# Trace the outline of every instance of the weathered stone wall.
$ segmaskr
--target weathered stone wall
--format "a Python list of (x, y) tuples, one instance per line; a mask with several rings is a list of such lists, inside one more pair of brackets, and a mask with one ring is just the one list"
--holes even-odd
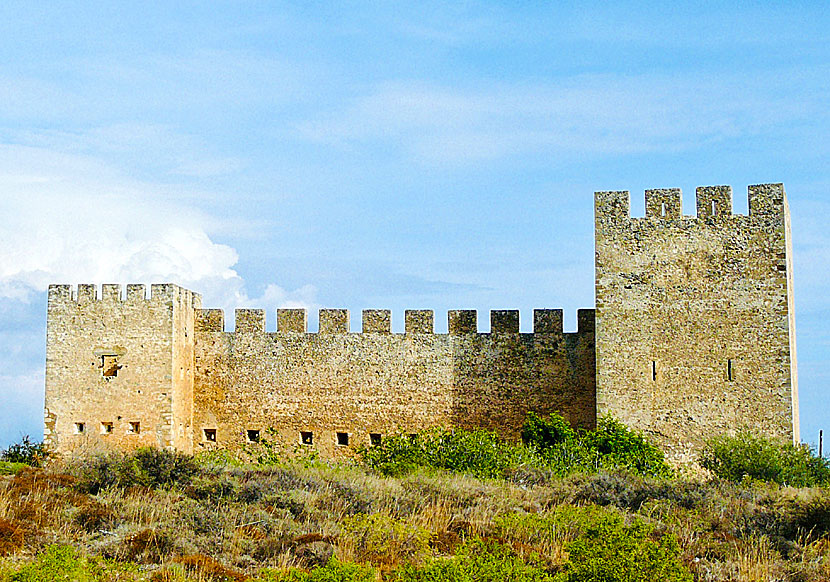
[[(537, 333), (519, 334), (518, 311), (491, 312), (491, 334), (477, 334), (476, 311), (450, 312), (450, 334), (434, 334), (432, 311), (407, 311), (405, 335), (390, 333), (390, 312), (382, 310), (363, 311), (363, 333), (349, 333), (347, 310), (320, 310), (320, 333), (305, 333), (306, 315), (300, 310), (279, 310), (276, 333), (266, 333), (261, 311), (236, 310), (237, 331), (223, 332), (223, 318), (215, 311), (201, 311), (197, 322), (194, 421), (196, 448), (235, 448), (246, 442), (252, 429), (264, 437), (268, 428), (277, 430), (276, 440), (288, 451), (301, 444), (303, 432), (311, 433), (312, 444), (325, 456), (348, 455), (355, 445), (369, 445), (371, 434), (413, 433), (431, 426), (486, 428), (516, 439), (528, 410), (544, 414), (559, 412), (579, 427), (595, 426), (595, 386), (593, 310), (579, 311), (579, 332), (562, 333), (562, 310), (536, 310)], [(338, 445), (338, 432), (348, 434), (348, 446)], [(465, 327), (452, 324), (463, 319)]]
[(783, 184), (749, 186), (749, 216), (732, 214), (731, 187), (697, 188), (697, 217), (683, 216), (680, 189), (646, 190), (646, 217), (629, 217), (629, 192), (599, 192), (595, 193), (596, 263), (597, 407), (599, 415), (610, 413), (651, 436), (679, 461), (693, 457), (706, 437), (743, 428), (788, 440), (798, 439), (797, 388), (789, 215)]
[(148, 445), (190, 450), (188, 444), (192, 431), (187, 421), (192, 405), (192, 369), (194, 308), (200, 307), (199, 296), (174, 284), (151, 285), (151, 298), (146, 298), (144, 285), (128, 285), (126, 298), (121, 298), (121, 285), (104, 285), (99, 298), (94, 285), (79, 285), (75, 296), (68, 285), (50, 285), (48, 303), (45, 414), (45, 440), (48, 446), (60, 452), (108, 447), (129, 448)]

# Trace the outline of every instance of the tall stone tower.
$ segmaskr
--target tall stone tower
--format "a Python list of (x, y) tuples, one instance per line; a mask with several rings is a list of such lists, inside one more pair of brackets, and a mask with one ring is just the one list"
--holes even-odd
[(630, 426), (641, 429), (665, 448), (670, 457), (680, 460), (692, 459), (706, 437), (743, 428), (789, 441), (798, 440), (798, 400), (792, 280), (792, 259), (789, 210), (782, 183), (749, 186), (749, 215), (733, 215), (731, 188), (723, 185), (696, 189), (697, 216), (683, 216), (680, 189), (646, 190), (646, 215), (642, 218), (630, 217), (628, 191), (595, 192), (597, 413), (611, 414)]

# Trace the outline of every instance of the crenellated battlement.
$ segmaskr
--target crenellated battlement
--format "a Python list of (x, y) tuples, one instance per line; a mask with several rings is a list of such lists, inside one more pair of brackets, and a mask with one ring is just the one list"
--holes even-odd
[[(520, 334), (520, 310), (490, 310), (490, 332), (481, 332), (478, 328), (478, 312), (474, 310), (449, 310), (447, 316), (449, 336), (498, 334), (499, 335)], [(319, 334), (350, 334), (350, 315), (347, 309), (320, 309), (318, 313), (319, 321)], [(277, 334), (308, 334), (307, 309), (277, 309)], [(564, 334), (563, 309), (534, 309), (532, 334)], [(235, 309), (235, 328), (233, 333), (266, 333), (266, 314), (264, 309)], [(434, 335), (434, 310), (405, 310), (405, 335)], [(382, 309), (364, 309), (362, 313), (362, 329), (361, 334), (391, 334), (391, 311)], [(196, 313), (195, 331), (204, 333), (225, 332), (224, 312), (220, 309), (198, 309)], [(595, 309), (579, 309), (577, 313), (578, 328), (575, 334), (593, 333), (595, 325)]]
[[(684, 215), (682, 208), (682, 191), (678, 188), (645, 189), (645, 220), (660, 221), (694, 220), (715, 220), (744, 215), (733, 214), (732, 187), (722, 186), (704, 186), (696, 188), (696, 215)], [(783, 218), (787, 203), (783, 184), (779, 183), (748, 185), (749, 218)], [(630, 213), (630, 191), (597, 191), (595, 195), (595, 214), (598, 224), (602, 222), (616, 222), (626, 220), (643, 220), (643, 217), (632, 217)]]
[(170, 301), (177, 297), (187, 297), (192, 308), (201, 308), (201, 299), (200, 295), (178, 285), (169, 283), (154, 284), (150, 285), (150, 294), (148, 298), (146, 284), (126, 284), (126, 295), (121, 284), (105, 284), (99, 286), (95, 284), (79, 284), (75, 286), (63, 284), (54, 284), (49, 286), (48, 293), (48, 300), (50, 304), (82, 305), (94, 303), (119, 304), (161, 303)]

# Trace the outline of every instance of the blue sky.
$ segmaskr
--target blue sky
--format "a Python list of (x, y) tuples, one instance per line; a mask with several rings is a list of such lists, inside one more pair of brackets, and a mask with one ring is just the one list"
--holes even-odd
[(575, 309), (593, 306), (593, 191), (630, 189), (633, 211), (642, 215), (644, 188), (682, 187), (686, 212), (692, 213), (696, 185), (732, 184), (737, 212), (746, 212), (746, 184), (784, 181), (792, 210), (802, 436), (815, 443), (819, 428), (830, 429), (828, 382), (830, 219), (828, 160), (830, 125), (830, 9), (825, 2), (652, 4), (636, 3), (426, 3), (277, 2), (129, 3), (4, 2), (0, 7), (0, 399), (0, 446), (41, 431), (45, 328), (45, 288), (51, 282), (179, 282), (203, 294), (206, 306), (268, 308), (271, 330), (277, 306), (347, 307), (357, 329), (362, 308), (391, 308), (395, 330), (402, 330), (404, 308), (435, 308), (438, 331), (446, 329), (446, 309), (478, 308), (484, 330), (489, 308), (519, 308), (527, 331), (533, 307), (565, 308), (566, 328), (575, 329)]

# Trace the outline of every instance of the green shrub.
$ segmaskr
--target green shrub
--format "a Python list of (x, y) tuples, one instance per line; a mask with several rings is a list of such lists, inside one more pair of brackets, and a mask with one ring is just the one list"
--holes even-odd
[(796, 446), (742, 432), (734, 436), (723, 435), (710, 439), (706, 444), (700, 460), (702, 466), (710, 470), (720, 478), (738, 483), (746, 478), (799, 487), (821, 486), (830, 484), (830, 462), (815, 455), (807, 445)]
[(167, 487), (174, 485), (186, 485), (200, 470), (193, 457), (180, 452), (148, 447), (144, 447), (128, 453), (112, 453), (94, 456), (86, 460), (80, 469), (78, 488), (83, 492), (97, 494), (100, 490), (113, 486), (125, 488), (133, 486), (142, 486), (150, 488)]
[(555, 414), (543, 419), (531, 412), (525, 422), (522, 431), (523, 442), (534, 449), (551, 471), (561, 476), (576, 472), (595, 472), (600, 469), (610, 470), (625, 469), (639, 475), (659, 477), (671, 477), (672, 471), (660, 449), (647, 441), (643, 435), (630, 429), (612, 417), (599, 418), (597, 430), (575, 432), (563, 417)]
[(621, 422), (609, 416), (598, 419), (597, 430), (584, 433), (582, 440), (585, 446), (591, 451), (595, 451), (598, 459), (598, 467), (609, 469), (624, 468), (629, 469), (640, 475), (660, 477), (668, 477), (672, 476), (672, 470), (666, 462), (663, 452), (655, 445), (647, 441), (643, 435), (628, 428)]
[(399, 435), (387, 437), (380, 445), (358, 448), (358, 453), (363, 461), (368, 467), (385, 475), (399, 475), (407, 473), (417, 467), (426, 467), (466, 473), (485, 478), (494, 478), (502, 475), (507, 468), (527, 460), (532, 460), (532, 455), (524, 448), (506, 443), (494, 433), (481, 430), (468, 431), (458, 430), (432, 429), (413, 436)]
[(627, 526), (622, 515), (612, 512), (596, 513), (594, 522), (588, 524), (583, 534), (566, 545), (569, 555), (564, 571), (557, 576), (557, 582), (590, 582), (594, 581), (611, 582), (691, 582), (693, 576), (680, 560), (680, 551), (675, 535), (665, 534), (655, 539), (654, 527), (639, 520)]
[(120, 564), (99, 558), (83, 556), (70, 546), (50, 546), (32, 562), (23, 566), (9, 577), (9, 582), (52, 582), (58, 580), (64, 580), (76, 582), (103, 582), (113, 580), (134, 580), (135, 568), (128, 564)]
[(36, 467), (40, 466), (43, 460), (47, 459), (48, 453), (44, 447), (44, 443), (32, 442), (28, 435), (24, 435), (19, 443), (15, 443), (11, 445), (5, 450), (0, 453), (0, 461), (12, 463), (20, 463)]
[(376, 576), (375, 570), (370, 566), (352, 563), (344, 563), (332, 558), (325, 566), (313, 569), (307, 572), (302, 570), (292, 569), (286, 572), (280, 572), (274, 571), (261, 573), (259, 578), (265, 582), (375, 582)]
[(269, 426), (260, 436), (256, 442), (248, 442), (243, 445), (242, 451), (252, 464), (263, 466), (272, 466), (285, 465), (290, 462), (294, 464), (298, 463), (303, 466), (309, 467), (319, 463), (319, 451), (314, 447), (297, 443), (291, 450), (286, 450), (280, 442), (278, 430)]
[(341, 543), (346, 543), (353, 546), (356, 559), (362, 562), (370, 562), (382, 565), (393, 565), (404, 560), (420, 560), (429, 553), (429, 544), (432, 534), (423, 528), (382, 514), (358, 514), (343, 518), (341, 525)]
[(561, 415), (553, 414), (545, 419), (530, 411), (525, 421), (521, 432), (522, 442), (526, 445), (540, 450), (551, 448), (558, 444), (573, 442), (576, 438), (576, 433), (567, 421)]
[(405, 474), (419, 467), (433, 468), (466, 473), (485, 478), (503, 477), (512, 470), (517, 475), (540, 470), (562, 476), (575, 472), (595, 472), (599, 469), (613, 470), (624, 469), (644, 476), (667, 477), (673, 475), (661, 450), (647, 441), (642, 435), (631, 430), (618, 421), (609, 417), (601, 419), (596, 431), (574, 431), (560, 415), (552, 415), (544, 419), (531, 412), (522, 429), (522, 437), (526, 444), (512, 444), (504, 441), (494, 433), (481, 430), (462, 430), (431, 429), (414, 435), (396, 435), (388, 437), (380, 445), (358, 448), (358, 453), (366, 466), (385, 475), (394, 476)]
[(396, 570), (389, 579), (395, 582), (555, 582), (556, 578), (545, 570), (545, 566), (533, 557), (522, 559), (509, 547), (492, 541), (472, 540), (460, 546), (455, 556), (448, 559), (435, 559), (422, 566), (405, 565)]

